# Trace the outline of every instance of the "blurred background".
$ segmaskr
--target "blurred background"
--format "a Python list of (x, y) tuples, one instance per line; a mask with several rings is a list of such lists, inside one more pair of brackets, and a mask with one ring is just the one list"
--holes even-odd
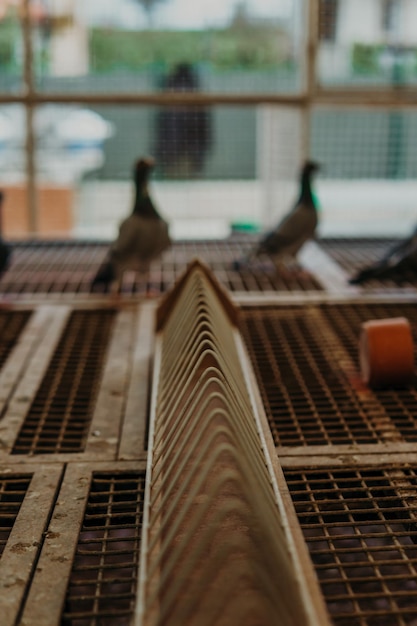
[(309, 155), (323, 164), (316, 188), (321, 210), (320, 235), (325, 236), (403, 236), (416, 223), (417, 173), (417, 2), (401, 0), (201, 0), (193, 5), (187, 0), (0, 0), (0, 186), (5, 192), (2, 220), (3, 233), (11, 239), (40, 238), (112, 239), (132, 204), (132, 164), (139, 155), (152, 154), (158, 159), (152, 182), (153, 195), (175, 238), (227, 237), (234, 227), (260, 231), (277, 221), (293, 202), (300, 162)]

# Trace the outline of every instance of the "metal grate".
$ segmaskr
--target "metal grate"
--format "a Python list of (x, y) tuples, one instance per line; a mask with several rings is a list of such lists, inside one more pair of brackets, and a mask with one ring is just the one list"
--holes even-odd
[[(415, 303), (385, 303), (375, 304), (358, 303), (350, 305), (323, 306), (323, 313), (337, 335), (345, 350), (350, 356), (356, 367), (359, 371), (358, 340), (361, 322), (371, 319), (380, 319), (392, 317), (405, 316), (410, 320), (414, 338), (415, 346), (417, 346), (417, 310)], [(417, 441), (417, 388), (416, 381), (404, 389), (396, 389), (376, 390), (372, 394), (379, 406), (369, 403), (369, 410), (373, 415), (374, 425), (380, 420), (381, 424), (379, 428), (381, 440), (386, 441), (390, 439), (411, 442)]]
[(252, 361), (274, 440), (277, 446), (301, 446), (367, 444), (395, 441), (417, 442), (417, 393), (415, 385), (400, 390), (370, 391), (360, 381), (358, 356), (358, 342), (360, 323), (368, 319), (407, 315), (417, 329), (417, 312), (414, 304), (361, 304), (244, 309), (242, 317), (242, 330)]
[[(283, 275), (277, 274), (271, 264), (260, 264), (237, 271), (233, 267), (233, 261), (242, 257), (256, 239), (256, 236), (245, 236), (241, 235), (225, 240), (191, 241), (176, 242), (163, 258), (152, 263), (148, 277), (144, 278), (133, 272), (125, 272), (121, 286), (123, 294), (158, 295), (171, 289), (188, 264), (197, 256), (209, 265), (218, 280), (231, 291), (313, 291), (322, 290), (321, 284), (307, 272), (296, 275)], [(58, 242), (60, 243), (43, 243), (15, 244), (12, 265), (0, 281), (0, 293), (17, 295), (38, 294), (56, 296), (60, 294), (85, 294), (90, 292), (91, 281), (106, 254), (109, 244), (97, 243)]]
[(416, 524), (417, 502), (417, 476), (416, 467), (388, 467), (390, 468), (320, 469), (284, 470), (285, 476), (305, 539), (330, 613), (336, 626), (410, 626), (417, 623), (417, 529)]
[(320, 240), (320, 246), (343, 268), (349, 273), (353, 272), (364, 266), (372, 263), (380, 259), (390, 246), (394, 244), (397, 240), (381, 238), (363, 238), (359, 239), (355, 238), (344, 239), (332, 238), (325, 238)]
[(8, 475), (8, 477), (0, 476), (0, 558), (3, 552), (10, 534), (31, 480), (31, 476), (12, 476)]
[(41, 384), (22, 426), (13, 448), (12, 454), (33, 454), (83, 451), (93, 411), (110, 334), (115, 314), (114, 310), (93, 310), (91, 311), (76, 311), (72, 313)]
[(67, 589), (62, 623), (74, 626), (130, 626), (136, 601), (137, 577), (142, 524), (145, 477), (144, 473), (126, 473), (114, 474), (94, 473)]
[(31, 315), (31, 311), (0, 311), (0, 368), (2, 367), (18, 339)]
[[(399, 240), (387, 239), (365, 239), (321, 239), (320, 245), (347, 273), (349, 277), (354, 276), (358, 270), (371, 264), (379, 260)], [(412, 269), (402, 271), (401, 280), (395, 278), (394, 276), (389, 279), (375, 279), (371, 280), (366, 283), (366, 288), (375, 288), (394, 289), (400, 286), (403, 288), (410, 287), (417, 288), (417, 278)]]
[(90, 283), (95, 271), (105, 256), (108, 246), (102, 243), (88, 242), (76, 242), (61, 241), (57, 242), (36, 242), (14, 243), (13, 248), (13, 255), (10, 267), (0, 280), (0, 292), (4, 294), (49, 294), (70, 293), (87, 293), (90, 287)]

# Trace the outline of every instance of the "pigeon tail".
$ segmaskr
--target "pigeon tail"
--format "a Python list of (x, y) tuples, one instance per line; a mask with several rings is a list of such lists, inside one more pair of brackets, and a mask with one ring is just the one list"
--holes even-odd
[(11, 246), (5, 242), (0, 237), (0, 275), (8, 269), (10, 264), (12, 253)]
[(377, 273), (378, 273), (375, 267), (368, 267), (370, 268), (365, 268), (359, 271), (356, 275), (352, 277), (348, 280), (349, 284), (356, 285), (362, 284), (376, 277)]
[(97, 273), (93, 279), (91, 283), (91, 291), (95, 291), (97, 287), (101, 287), (103, 291), (107, 292), (109, 289), (111, 283), (116, 279), (116, 275), (114, 267), (110, 260), (103, 263), (100, 267)]
[(373, 279), (379, 279), (394, 278), (401, 281), (401, 275), (408, 272), (417, 273), (417, 249), (416, 232), (414, 231), (411, 237), (394, 245), (384, 254), (380, 260), (369, 266), (363, 268), (354, 276), (349, 281), (350, 284), (360, 284)]

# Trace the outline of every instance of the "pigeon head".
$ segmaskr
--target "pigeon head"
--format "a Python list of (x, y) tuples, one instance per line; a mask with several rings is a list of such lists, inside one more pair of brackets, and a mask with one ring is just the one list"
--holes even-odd
[(134, 177), (136, 184), (145, 184), (147, 181), (150, 173), (154, 167), (155, 163), (154, 159), (151, 157), (143, 157), (136, 161), (134, 168)]
[(314, 161), (307, 160), (304, 164), (302, 171), (303, 175), (305, 175), (309, 176), (319, 171), (321, 168), (320, 164)]

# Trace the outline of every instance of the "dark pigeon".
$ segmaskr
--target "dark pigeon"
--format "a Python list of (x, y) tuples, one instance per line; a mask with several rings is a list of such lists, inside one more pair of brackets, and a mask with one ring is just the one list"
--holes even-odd
[(355, 285), (359, 285), (375, 279), (380, 280), (392, 279), (398, 282), (402, 282), (411, 274), (417, 275), (417, 226), (410, 236), (404, 240), (390, 247), (380, 260), (361, 269), (352, 277), (349, 279), (349, 283)]
[(263, 256), (269, 257), (277, 267), (286, 260), (295, 263), (298, 252), (305, 243), (314, 237), (318, 223), (317, 204), (312, 189), (312, 175), (320, 169), (318, 164), (312, 161), (308, 161), (303, 165), (300, 175), (300, 194), (295, 204), (291, 210), (279, 223), (274, 229), (266, 233), (260, 241), (244, 260), (235, 262), (235, 268), (238, 269), (255, 258)]
[(115, 282), (119, 288), (124, 270), (131, 270), (143, 272), (148, 271), (151, 261), (157, 258), (171, 245), (168, 224), (160, 215), (156, 209), (148, 189), (148, 181), (150, 173), (154, 166), (154, 160), (150, 158), (141, 158), (136, 163), (134, 168), (135, 198), (132, 214), (120, 223), (118, 238), (113, 243), (105, 260), (99, 269), (91, 284), (91, 290), (107, 292)]

